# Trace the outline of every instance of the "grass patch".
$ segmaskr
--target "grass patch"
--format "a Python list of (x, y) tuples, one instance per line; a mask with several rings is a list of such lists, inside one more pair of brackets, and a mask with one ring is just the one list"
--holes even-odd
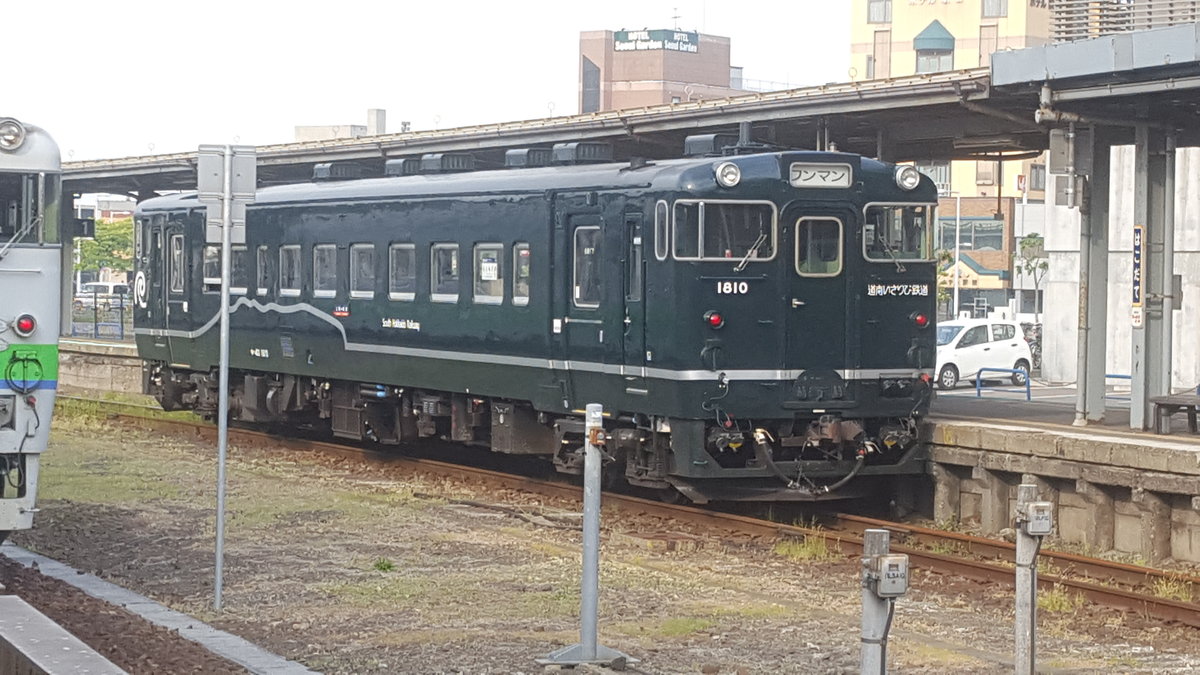
[(1157, 597), (1165, 599), (1177, 600), (1183, 602), (1192, 602), (1193, 590), (1192, 584), (1176, 577), (1169, 576), (1164, 578), (1159, 578), (1152, 583), (1150, 589), (1153, 594)]
[(380, 572), (390, 572), (394, 570), (395, 566), (393, 562), (386, 558), (380, 557), (375, 560), (372, 565), (372, 568)]
[(1052, 613), (1060, 613), (1073, 612), (1082, 606), (1087, 601), (1082, 595), (1070, 593), (1066, 588), (1056, 584), (1051, 591), (1040, 591), (1037, 596), (1037, 605), (1039, 609)]
[(644, 641), (651, 641), (655, 639), (683, 637), (710, 629), (717, 624), (713, 619), (705, 617), (686, 616), (688, 617), (672, 617), (656, 621), (652, 620), (646, 623), (624, 622), (614, 624), (609, 630), (615, 633), (640, 638)]
[(820, 536), (805, 536), (801, 539), (787, 539), (777, 542), (774, 548), (776, 554), (794, 561), (819, 561), (830, 560), (835, 557), (829, 548), (827, 540)]

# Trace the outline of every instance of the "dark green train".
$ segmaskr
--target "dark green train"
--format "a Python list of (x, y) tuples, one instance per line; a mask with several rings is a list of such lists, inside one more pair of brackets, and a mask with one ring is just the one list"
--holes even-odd
[[(269, 424), (327, 425), (337, 437), (395, 445), (426, 436), (482, 445), (500, 453), (546, 456), (563, 472), (581, 472), (584, 405), (601, 402), (606, 412), (607, 475), (633, 485), (706, 500), (803, 500), (859, 496), (895, 475), (924, 472), (915, 423), (928, 409), (934, 360), (935, 267), (931, 241), (937, 190), (915, 170), (843, 153), (791, 151), (613, 163), (593, 144), (580, 143), (539, 150), (509, 151), (516, 168), (467, 172), (464, 157), (431, 154), (420, 161), (425, 173), (352, 180), (332, 180), (260, 189), (247, 214), (246, 243), (232, 250), (231, 417)], [(145, 200), (137, 212), (136, 332), (147, 388), (167, 410), (188, 409), (213, 417), (218, 407), (220, 248), (205, 244), (205, 212), (194, 193)], [(407, 174), (415, 164), (409, 159), (391, 166)]]

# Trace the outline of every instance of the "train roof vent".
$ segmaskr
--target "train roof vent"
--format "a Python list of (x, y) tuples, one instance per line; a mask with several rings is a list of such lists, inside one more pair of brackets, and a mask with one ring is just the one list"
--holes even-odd
[(553, 163), (558, 164), (579, 164), (613, 162), (613, 150), (611, 144), (599, 142), (572, 142), (570, 143), (558, 143), (553, 146)]
[(327, 163), (314, 164), (312, 177), (314, 181), (339, 180), (344, 180), (357, 179), (365, 177), (366, 171), (364, 167), (352, 163), (336, 162), (331, 162)]
[(505, 154), (505, 168), (514, 168), (543, 167), (550, 165), (553, 159), (553, 150), (546, 148), (508, 149)]
[(471, 171), (475, 169), (475, 160), (472, 155), (464, 153), (431, 153), (422, 156), (420, 162), (421, 173), (442, 173)]
[(404, 176), (415, 175), (421, 173), (421, 161), (416, 158), (389, 159), (385, 163), (385, 176)]
[(733, 134), (713, 133), (715, 134), (691, 135), (686, 137), (684, 143), (684, 156), (689, 157), (723, 156), (726, 148), (738, 145), (739, 135)]

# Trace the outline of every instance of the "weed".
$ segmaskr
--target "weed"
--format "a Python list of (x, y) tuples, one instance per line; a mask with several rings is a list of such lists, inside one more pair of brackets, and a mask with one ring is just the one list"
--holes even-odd
[(929, 544), (928, 548), (931, 552), (943, 555), (958, 555), (964, 553), (962, 542), (947, 540), (937, 540)]
[(1052, 613), (1069, 612), (1075, 611), (1085, 603), (1085, 599), (1082, 595), (1070, 593), (1066, 588), (1056, 584), (1052, 590), (1047, 592), (1042, 592), (1037, 595), (1037, 605), (1039, 609)]
[(828, 560), (834, 557), (830, 551), (826, 539), (820, 536), (804, 536), (801, 540), (787, 539), (778, 542), (774, 548), (774, 553), (796, 561), (813, 561)]
[(1150, 591), (1157, 597), (1167, 599), (1178, 600), (1184, 602), (1192, 602), (1193, 589), (1192, 584), (1176, 577), (1170, 576), (1155, 580), (1151, 585)]
[(394, 563), (390, 560), (381, 556), (375, 560), (372, 566), (376, 571), (383, 572), (392, 572), (395, 568)]

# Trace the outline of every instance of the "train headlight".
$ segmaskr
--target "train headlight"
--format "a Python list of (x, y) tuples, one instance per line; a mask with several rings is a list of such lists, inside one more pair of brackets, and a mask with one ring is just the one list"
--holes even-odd
[(717, 183), (723, 187), (730, 188), (737, 186), (741, 178), (741, 172), (739, 167), (735, 164), (731, 162), (724, 162), (717, 166), (715, 172)]
[(36, 328), (36, 321), (32, 315), (25, 314), (18, 317), (13, 324), (14, 329), (17, 334), (22, 337), (28, 337), (33, 333)]
[(26, 135), (26, 131), (23, 125), (15, 119), (9, 118), (0, 118), (0, 149), (10, 151), (18, 149), (24, 142)]
[(905, 190), (913, 190), (920, 184), (920, 173), (912, 165), (905, 165), (903, 166), (897, 166), (894, 174), (896, 183), (899, 187)]

